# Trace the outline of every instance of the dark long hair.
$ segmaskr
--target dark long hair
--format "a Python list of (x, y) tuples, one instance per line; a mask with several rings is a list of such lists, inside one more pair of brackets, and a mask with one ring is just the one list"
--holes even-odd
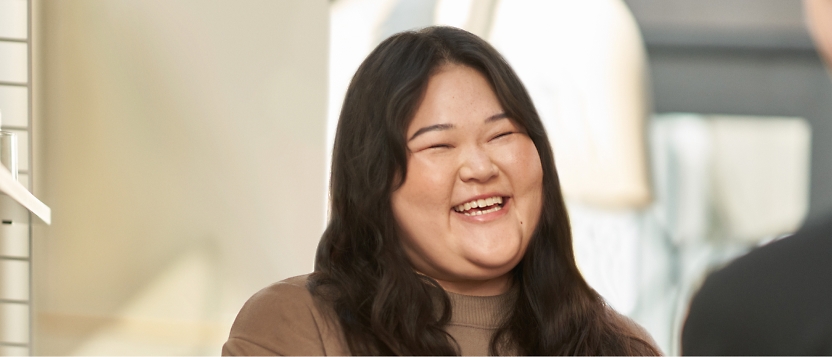
[(552, 150), (542, 123), (521, 81), (497, 51), (480, 38), (463, 30), (449, 27), (430, 27), (420, 31), (399, 33), (383, 41), (359, 67), (347, 91), (338, 124), (333, 152), (330, 194), (331, 204), (330, 221), (318, 247), (314, 271), (309, 281), (309, 289), (316, 297), (331, 301), (352, 354), (450, 355), (459, 353), (458, 347), (444, 329), (452, 314), (448, 296), (434, 280), (415, 273), (407, 262), (392, 212), (390, 194), (401, 185), (407, 170), (406, 130), (424, 93), (430, 76), (442, 65), (450, 63), (465, 65), (477, 70), (487, 78), (506, 114), (526, 129), (538, 152), (543, 170), (543, 203), (540, 219), (523, 259), (512, 271), (518, 297), (507, 318), (492, 339), (489, 352), (540, 355), (584, 354), (593, 355), (656, 354), (651, 346), (631, 333), (608, 310), (600, 296), (587, 285), (577, 269), (572, 249), (571, 231), (556, 172)]

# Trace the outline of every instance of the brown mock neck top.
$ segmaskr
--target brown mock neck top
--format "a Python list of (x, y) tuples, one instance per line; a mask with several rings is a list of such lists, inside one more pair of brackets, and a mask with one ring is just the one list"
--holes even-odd
[[(232, 327), (229, 338), (222, 348), (222, 355), (350, 355), (349, 351), (339, 324), (331, 308), (313, 298), (306, 286), (307, 274), (275, 283), (252, 296), (239, 313)], [(488, 355), (488, 348), (491, 338), (516, 298), (516, 290), (497, 296), (471, 296), (448, 293), (453, 313), (446, 330), (457, 342), (463, 355)], [(634, 323), (622, 316), (648, 341), (655, 345), (650, 336)]]
[(492, 335), (499, 327), (505, 316), (513, 304), (516, 297), (516, 289), (507, 293), (495, 296), (473, 296), (463, 295), (447, 292), (451, 302), (452, 312), (451, 319), (445, 329), (456, 341), (459, 345), (461, 354), (471, 356), (471, 355), (484, 356), (489, 355), (488, 350)]

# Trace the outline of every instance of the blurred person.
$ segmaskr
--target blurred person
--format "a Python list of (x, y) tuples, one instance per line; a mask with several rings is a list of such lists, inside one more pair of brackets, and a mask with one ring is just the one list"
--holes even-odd
[[(686, 355), (832, 355), (832, 216), (808, 225), (792, 236), (779, 240), (757, 249), (736, 260), (724, 268), (710, 275), (692, 301), (682, 336), (682, 353)], [(804, 4), (811, 34), (828, 69), (832, 68), (832, 0), (807, 0)]]
[(363, 62), (350, 83), (338, 123), (332, 161), (330, 221), (319, 245), (313, 274), (286, 279), (256, 293), (241, 309), (222, 351), (226, 355), (336, 355), (359, 354), (414, 355), (461, 354), (465, 355), (510, 354), (654, 355), (660, 352), (650, 336), (638, 325), (611, 309), (580, 275), (572, 251), (571, 233), (550, 145), (542, 123), (521, 81), (500, 55), (488, 43), (463, 30), (447, 27), (430, 27), (419, 31), (396, 34), (381, 43)]

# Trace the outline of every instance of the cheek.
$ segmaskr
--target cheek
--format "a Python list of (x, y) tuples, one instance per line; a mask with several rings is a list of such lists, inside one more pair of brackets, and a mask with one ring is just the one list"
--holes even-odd
[(527, 173), (527, 179), (524, 184), (530, 198), (530, 223), (529, 227), (532, 228), (536, 226), (542, 207), (543, 185), (543, 175), (542, 166), (536, 148), (532, 145), (531, 151), (524, 163), (525, 172)]
[(542, 184), (543, 178), (542, 165), (536, 148), (529, 138), (525, 140), (517, 143), (512, 149), (498, 153), (499, 159), (505, 171), (511, 176), (516, 189), (524, 191), (542, 192)]
[(542, 189), (543, 174), (542, 170), (542, 166), (539, 155), (535, 146), (530, 144), (525, 149), (525, 155), (523, 155), (524, 159), (522, 160), (522, 164), (527, 174), (531, 185), (536, 185), (538, 189)]
[(403, 237), (402, 242), (412, 264), (418, 267), (423, 264), (424, 257), (429, 257), (447, 249), (441, 248), (441, 241), (434, 239), (447, 229), (447, 225), (442, 223), (449, 220), (450, 204), (449, 206), (452, 183), (449, 185), (447, 169), (443, 170), (443, 166), (427, 160), (416, 157), (411, 157), (408, 163), (408, 169), (406, 179), (400, 188), (391, 194), (391, 203), (394, 217)]
[(448, 161), (451, 160), (438, 160), (434, 158), (425, 158), (418, 156), (413, 156), (408, 163), (408, 168), (407, 177), (404, 185), (409, 186), (407, 189), (414, 192), (418, 199), (429, 201), (434, 201), (440, 199), (444, 201), (449, 198), (449, 190), (453, 183), (455, 176), (452, 168)]
[(414, 155), (409, 159), (406, 180), (392, 195), (392, 203), (394, 214), (403, 226), (413, 226), (414, 221), (440, 214), (446, 214), (444, 207), (448, 205), (452, 183), (449, 179), (450, 175), (446, 167), (433, 161), (426, 160)]
[(510, 178), (511, 183), (521, 209), (520, 213), (525, 227), (532, 229), (536, 226), (542, 208), (543, 176), (542, 165), (536, 148), (529, 138), (528, 140), (520, 142), (511, 150), (507, 150), (501, 158), (503, 170)]

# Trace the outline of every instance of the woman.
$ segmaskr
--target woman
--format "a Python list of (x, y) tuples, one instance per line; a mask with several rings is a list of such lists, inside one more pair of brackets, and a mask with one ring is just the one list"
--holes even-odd
[(490, 45), (466, 31), (447, 27), (435, 27), (397, 34), (381, 43), (360, 66), (347, 91), (336, 134), (331, 183), (331, 219), (318, 248), (314, 274), (288, 279), (258, 292), (240, 311), (223, 354), (402, 354), (411, 355), (462, 354), (579, 354), (650, 355), (659, 353), (648, 334), (631, 321), (611, 310), (581, 277), (573, 257), (570, 229), (547, 136), (531, 101), (518, 77)]

